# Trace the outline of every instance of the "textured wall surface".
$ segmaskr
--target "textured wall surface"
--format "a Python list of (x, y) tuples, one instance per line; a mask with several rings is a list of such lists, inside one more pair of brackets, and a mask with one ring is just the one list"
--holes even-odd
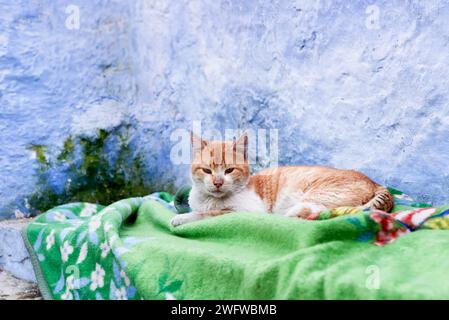
[[(1, 3), (0, 26), (0, 215), (9, 215), (16, 209), (24, 212), (71, 199), (108, 201), (114, 197), (100, 197), (118, 189), (127, 189), (115, 197), (149, 191), (155, 180), (170, 189), (188, 181), (188, 166), (170, 163), (171, 135), (176, 128), (190, 129), (194, 120), (201, 120), (203, 129), (248, 128), (279, 129), (279, 164), (321, 164), (361, 170), (379, 182), (398, 188), (422, 200), (438, 203), (449, 202), (449, 4), (445, 1), (230, 1), (144, 1), (70, 1), (80, 7), (80, 29), (71, 31), (65, 26), (67, 1), (5, 1)], [(99, 165), (107, 168), (96, 172)]]
[[(374, 2), (324, 1), (179, 1), (172, 3), (157, 1), (152, 4), (142, 4), (135, 9), (136, 22), (133, 37), (133, 57), (140, 68), (136, 69), (136, 78), (140, 88), (138, 95), (139, 107), (134, 111), (143, 112), (141, 126), (152, 133), (145, 136), (167, 139), (172, 126), (191, 126), (190, 121), (201, 119), (203, 128), (279, 128), (279, 159), (281, 164), (322, 164), (361, 170), (378, 181), (401, 189), (421, 199), (438, 202), (449, 201), (449, 89), (447, 75), (449, 71), (449, 6), (447, 2), (431, 1), (425, 6), (424, 1), (375, 1), (376, 8), (370, 7)], [(168, 165), (163, 169), (183, 176), (184, 167), (173, 168)], [(159, 146), (160, 154), (168, 154), (168, 146)], [(147, 143), (149, 153), (156, 143)], [(164, 110), (156, 114), (148, 110)]]
[[(26, 0), (22, 1), (2, 0), (0, 4), (0, 174), (0, 215), (10, 215), (16, 209), (26, 212), (30, 207), (27, 199), (39, 189), (54, 190), (58, 193), (62, 192), (67, 183), (67, 168), (61, 165), (53, 170), (52, 158), (61, 152), (65, 140), (71, 135), (95, 133), (92, 123), (96, 123), (99, 128), (108, 127), (111, 122), (107, 117), (112, 116), (112, 123), (116, 123), (126, 107), (130, 104), (135, 93), (135, 87), (130, 69), (130, 38), (128, 33), (130, 20), (129, 5), (120, 1), (76, 1)], [(71, 12), (66, 10), (70, 3), (78, 3), (80, 12), (80, 29), (67, 28), (67, 19)]]

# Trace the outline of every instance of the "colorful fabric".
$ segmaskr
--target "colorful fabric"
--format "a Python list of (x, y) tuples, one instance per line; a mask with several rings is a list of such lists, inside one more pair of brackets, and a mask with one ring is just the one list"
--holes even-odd
[(392, 189), (397, 204), (391, 214), (375, 210), (361, 210), (349, 207), (323, 211), (311, 221), (245, 212), (237, 212), (172, 228), (169, 221), (175, 214), (172, 195), (162, 192), (142, 198), (125, 199), (106, 207), (87, 203), (74, 203), (57, 207), (39, 216), (24, 229), (24, 238), (32, 259), (41, 292), (48, 299), (304, 299), (449, 299), (449, 253), (446, 249), (449, 238), (449, 206), (436, 207), (414, 202), (405, 195)]

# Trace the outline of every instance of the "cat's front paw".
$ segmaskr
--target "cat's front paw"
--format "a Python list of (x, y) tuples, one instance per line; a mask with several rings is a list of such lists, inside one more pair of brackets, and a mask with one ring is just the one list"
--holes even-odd
[(175, 227), (188, 223), (199, 220), (201, 220), (201, 216), (199, 214), (193, 213), (189, 213), (187, 214), (179, 214), (172, 218), (171, 220), (171, 224), (174, 228)]

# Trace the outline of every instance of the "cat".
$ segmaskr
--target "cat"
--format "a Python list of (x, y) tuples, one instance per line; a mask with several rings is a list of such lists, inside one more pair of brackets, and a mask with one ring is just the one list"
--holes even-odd
[(360, 172), (319, 166), (290, 166), (270, 168), (251, 176), (248, 158), (248, 136), (244, 133), (238, 140), (228, 141), (206, 141), (192, 134), (191, 139), (193, 148), (191, 172), (192, 186), (188, 201), (193, 212), (175, 216), (171, 221), (172, 226), (176, 226), (234, 211), (244, 211), (276, 214), (306, 219), (318, 215), (322, 210), (346, 206), (377, 209), (387, 212), (391, 211), (394, 204), (394, 200), (388, 189), (376, 183)]

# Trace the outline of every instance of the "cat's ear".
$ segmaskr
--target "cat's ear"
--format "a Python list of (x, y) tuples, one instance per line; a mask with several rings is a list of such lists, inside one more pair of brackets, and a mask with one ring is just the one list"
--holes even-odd
[(234, 140), (235, 149), (237, 154), (242, 154), (245, 162), (247, 161), (248, 157), (248, 135), (245, 131), (237, 140)]
[(207, 145), (207, 141), (204, 140), (200, 137), (199, 137), (192, 132), (191, 133), (191, 143), (194, 151), (195, 150), (203, 150)]

